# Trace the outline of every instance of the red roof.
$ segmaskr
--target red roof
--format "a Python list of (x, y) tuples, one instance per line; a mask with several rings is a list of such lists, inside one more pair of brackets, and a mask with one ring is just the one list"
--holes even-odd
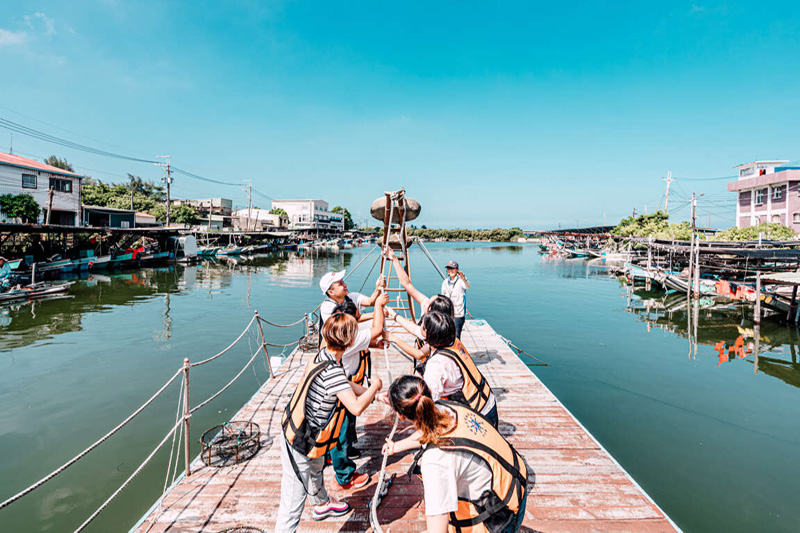
[(0, 153), (0, 164), (5, 164), (17, 167), (35, 170), (44, 171), (51, 173), (75, 177), (82, 178), (82, 175), (71, 172), (55, 167), (30, 159), (13, 154), (5, 153)]

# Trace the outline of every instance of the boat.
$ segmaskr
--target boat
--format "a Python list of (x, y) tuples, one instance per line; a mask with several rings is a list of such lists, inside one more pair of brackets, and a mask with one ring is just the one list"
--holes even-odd
[(7, 291), (0, 293), (0, 303), (4, 303), (24, 300), (28, 300), (46, 297), (67, 292), (72, 282), (55, 285), (35, 284), (19, 288), (13, 288)]
[(147, 266), (166, 261), (172, 258), (172, 253), (167, 251), (162, 252), (145, 252), (138, 255), (139, 264), (143, 266)]
[(217, 253), (217, 255), (224, 256), (232, 256), (241, 255), (244, 248), (233, 245), (228, 245), (227, 247), (220, 249)]
[(197, 253), (198, 257), (213, 257), (224, 248), (217, 246), (203, 246), (198, 248)]
[(195, 237), (191, 235), (176, 236), (168, 237), (166, 243), (166, 251), (171, 252), (171, 259), (178, 262), (185, 263), (193, 262), (198, 258), (197, 249), (197, 242)]

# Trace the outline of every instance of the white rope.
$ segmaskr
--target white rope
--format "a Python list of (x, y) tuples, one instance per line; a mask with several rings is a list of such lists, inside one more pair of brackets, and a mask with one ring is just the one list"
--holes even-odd
[(190, 414), (198, 410), (216, 398), (223, 392), (229, 388), (244, 372), (261, 352), (261, 347), (259, 347), (253, 354), (249, 361), (245, 365), (233, 379), (226, 385), (216, 393), (200, 404), (190, 410)]
[(0, 509), (4, 508), (17, 500), (41, 486), (61, 473), (85, 456), (117, 432), (137, 416), (157, 398), (176, 378), (182, 374), (184, 368), (181, 368), (148, 400), (122, 422), (113, 429), (90, 446), (57, 469), (22, 491), (0, 503)]
[(181, 420), (170, 430), (156, 447), (123, 484), (85, 521), (75, 530), (75, 533), (81, 532), (122, 492), (150, 461), (171, 436), (172, 436), (178, 427), (178, 426), (183, 424), (183, 420)]
[[(375, 492), (372, 498), (370, 508), (370, 520), (373, 530), (378, 533), (384, 533), (378, 521), (377, 511), (378, 499), (382, 489), (385, 477), (386, 467), (388, 460), (388, 453), (384, 453)], [(389, 223), (386, 229), (385, 241), (388, 248), (389, 241), (393, 216), (395, 200), (402, 197), (399, 190), (390, 195), (390, 210)], [(385, 359), (386, 367), (389, 378), (389, 386), (391, 386), (393, 379), (388, 354), (388, 344), (384, 342), (383, 350)], [(399, 418), (395, 412), (393, 426), (388, 438), (393, 439), (399, 420)], [(385, 293), (388, 282), (388, 274), (381, 291), (382, 295)], [(382, 272), (386, 273), (386, 266), (385, 248)], [(386, 329), (385, 321), (383, 329), (385, 337)], [(404, 256), (407, 262), (407, 255)]]
[(419, 245), (423, 252), (437, 271), (443, 280), (447, 277), (446, 275), (440, 268), (432, 256), (427, 248), (424, 244), (421, 238), (415, 236), (415, 242)]
[(269, 321), (260, 316), (258, 318), (260, 321), (272, 326), (282, 328), (287, 328), (295, 326), (301, 323), (305, 320), (305, 316), (302, 317), (297, 321), (290, 324), (283, 325), (281, 324), (277, 324)]
[[(173, 437), (169, 455), (169, 459), (162, 495), (166, 492), (172, 468), (172, 460), (175, 448), (177, 433), (173, 433)], [(175, 421), (176, 425), (181, 418), (181, 410), (185, 381), (181, 381), (178, 399)], [(174, 468), (177, 470), (178, 457), (176, 457), (175, 462), (176, 467)], [(183, 427), (181, 425), (181, 433)], [(180, 450), (178, 450), (179, 454)]]
[(228, 351), (241, 340), (241, 339), (247, 332), (253, 324), (256, 319), (256, 316), (254, 316), (239, 336), (227, 347), (220, 352), (213, 356), (201, 361), (190, 364), (190, 367), (194, 367), (202, 365), (210, 362), (216, 359)]

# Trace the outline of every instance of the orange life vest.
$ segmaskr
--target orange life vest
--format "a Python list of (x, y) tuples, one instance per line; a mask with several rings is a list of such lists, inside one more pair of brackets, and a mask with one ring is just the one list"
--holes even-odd
[(317, 362), (315, 357), (309, 364), (299, 386), (295, 391), (286, 407), (282, 420), (282, 427), (286, 440), (292, 448), (312, 459), (322, 456), (337, 445), (346, 410), (339, 399), (325, 426), (321, 428), (314, 427), (305, 416), (307, 397), (312, 383), (327, 367), (337, 363), (329, 360)]
[(431, 357), (434, 355), (440, 354), (451, 359), (458, 365), (463, 377), (463, 383), (461, 391), (445, 399), (454, 400), (467, 406), (480, 413), (486, 405), (492, 393), (491, 387), (488, 382), (478, 369), (473, 360), (466, 351), (458, 339), (455, 344), (449, 348), (437, 350)]
[(359, 363), (357, 368), (353, 375), (349, 377), (350, 380), (360, 385), (364, 385), (365, 379), (371, 377), (371, 353), (369, 349), (366, 349), (359, 352)]
[[(459, 498), (457, 511), (449, 513), (449, 531), (460, 533), (492, 533), (505, 530), (517, 514), (527, 492), (527, 467), (523, 458), (483, 416), (458, 403), (439, 400), (436, 405), (443, 405), (453, 410), (456, 414), (456, 423), (453, 430), (442, 436), (443, 441), (439, 449), (467, 452), (481, 459), (489, 469), (492, 475), (491, 488), (486, 490), (477, 500), (472, 501)], [(427, 448), (423, 448), (416, 456), (411, 468), (414, 469)]]

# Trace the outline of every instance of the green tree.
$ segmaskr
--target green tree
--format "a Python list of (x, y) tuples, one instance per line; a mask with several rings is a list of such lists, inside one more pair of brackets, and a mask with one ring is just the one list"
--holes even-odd
[(65, 158), (63, 159), (59, 158), (55, 155), (51, 155), (43, 161), (45, 164), (71, 172), (74, 172), (74, 168)]
[(180, 205), (170, 210), (170, 223), (174, 222), (180, 224), (193, 225), (197, 220), (197, 214), (193, 208), (187, 205)]
[(762, 232), (765, 240), (783, 240), (794, 239), (796, 236), (793, 230), (780, 224), (774, 223), (764, 223), (759, 225), (740, 228), (732, 227), (717, 234), (713, 240), (728, 241), (736, 241), (757, 240)]
[(342, 214), (344, 218), (344, 228), (346, 231), (352, 229), (354, 225), (351, 215), (347, 209), (340, 206), (335, 206), (330, 212), (333, 213)]
[(270, 209), (269, 214), (278, 215), (285, 218), (288, 218), (288, 215), (286, 211), (282, 208), (274, 208)]
[(16, 195), (8, 194), (0, 195), (0, 210), (8, 216), (14, 219), (19, 219), (22, 223), (36, 222), (41, 209), (31, 194), (22, 194)]

